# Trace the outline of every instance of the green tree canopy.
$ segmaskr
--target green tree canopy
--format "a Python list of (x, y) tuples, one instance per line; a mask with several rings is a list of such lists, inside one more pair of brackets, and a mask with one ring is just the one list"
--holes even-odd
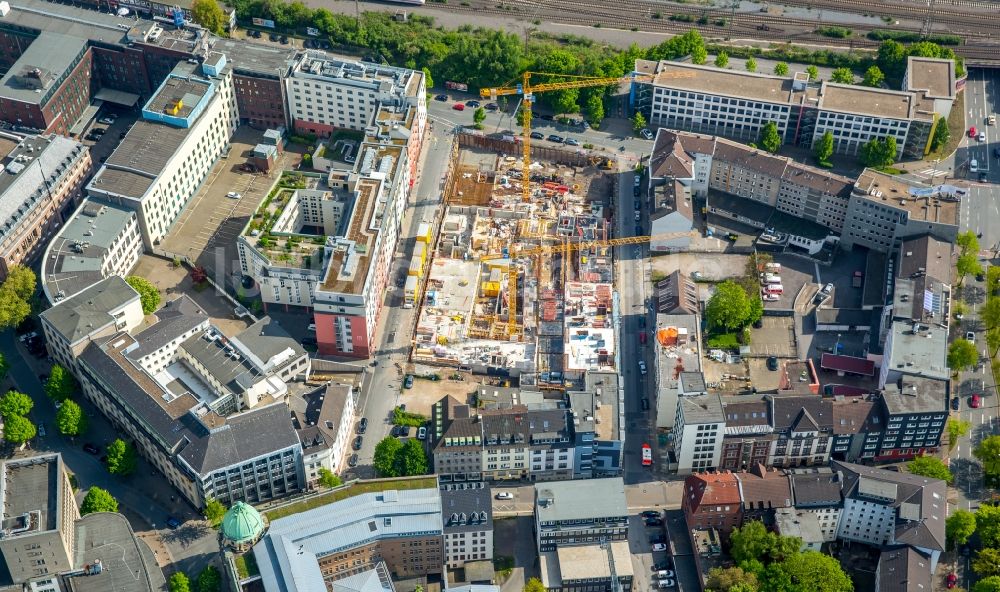
[(978, 551), (976, 556), (972, 563), (972, 569), (981, 577), (1000, 576), (1000, 549), (992, 548), (983, 548)]
[(192, 17), (194, 21), (203, 27), (219, 36), (223, 36), (228, 23), (228, 19), (216, 0), (193, 0), (191, 7)]
[(698, 65), (702, 65), (706, 62), (707, 58), (707, 51), (703, 45), (691, 51), (691, 60), (693, 64)]
[(774, 74), (778, 76), (784, 76), (788, 75), (789, 69), (788, 64), (784, 62), (780, 62), (775, 63), (773, 70)]
[(130, 475), (137, 468), (137, 457), (134, 447), (120, 438), (113, 441), (107, 448), (107, 465), (108, 471), (112, 474), (122, 476)]
[(189, 578), (182, 572), (174, 572), (169, 579), (168, 584), (169, 588), (169, 592), (191, 592)]
[(713, 294), (707, 303), (705, 314), (709, 327), (730, 330), (740, 329), (746, 325), (752, 313), (750, 300), (742, 286), (729, 279), (717, 285)]
[(341, 478), (330, 471), (330, 470), (322, 466), (318, 471), (318, 481), (321, 486), (331, 488), (341, 486)]
[(972, 587), (971, 592), (1000, 592), (1000, 576), (989, 576), (991, 577), (984, 578), (976, 582), (976, 584)]
[(376, 447), (373, 459), (373, 465), (379, 477), (396, 477), (400, 475), (397, 463), (397, 458), (404, 445), (396, 438), (389, 436), (380, 441)]
[(995, 506), (988, 504), (983, 504), (976, 510), (975, 514), (976, 532), (986, 547), (1000, 547), (1000, 506)]
[(855, 77), (853, 73), (849, 68), (841, 67), (832, 71), (831, 76), (831, 81), (835, 83), (846, 84), (854, 84), (855, 80)]
[(70, 372), (57, 363), (52, 368), (44, 386), (46, 394), (52, 399), (57, 402), (61, 402), (72, 396), (78, 387), (77, 382)]
[(956, 445), (959, 439), (967, 434), (971, 428), (971, 422), (962, 419), (958, 417), (953, 417), (948, 419), (946, 426), (946, 430), (949, 436), (950, 444), (952, 446)]
[(943, 148), (948, 142), (950, 138), (950, 131), (946, 120), (942, 118), (938, 118), (937, 122), (934, 128), (931, 143), (931, 149), (935, 151)]
[(0, 329), (17, 327), (31, 314), (30, 300), (34, 292), (36, 282), (35, 275), (30, 269), (19, 266), (15, 266), (8, 272), (8, 276), (0, 286)]
[(960, 252), (963, 254), (973, 253), (974, 254), (979, 252), (980, 246), (976, 233), (970, 230), (970, 231), (961, 232), (956, 237), (955, 243), (960, 247)]
[(220, 501), (214, 498), (207, 498), (203, 514), (204, 516), (213, 526), (219, 524), (224, 516), (227, 509)]
[(30, 412), (33, 407), (34, 403), (30, 396), (17, 391), (11, 390), (0, 398), (0, 414), (3, 418), (8, 419), (14, 416), (25, 416)]
[(474, 126), (478, 129), (483, 129), (483, 123), (486, 118), (486, 110), (482, 107), (477, 107), (473, 113), (473, 118)]
[(745, 62), (745, 70), (752, 73), (757, 71), (757, 63), (754, 57), (748, 57)]
[(853, 583), (843, 570), (837, 560), (828, 555), (814, 551), (806, 551), (787, 558), (784, 562), (772, 565), (779, 565), (790, 577), (795, 586), (794, 590), (808, 590), (812, 592), (853, 592)]
[(159, 291), (154, 284), (145, 278), (138, 276), (128, 276), (125, 281), (139, 293), (142, 307), (144, 314), (150, 314), (156, 310), (160, 303), (161, 299)]
[(85, 432), (87, 427), (87, 419), (80, 406), (72, 400), (65, 400), (56, 414), (56, 421), (57, 427), (60, 433), (67, 436), (78, 436)]
[(775, 121), (768, 121), (762, 128), (758, 143), (764, 150), (773, 154), (778, 152), (782, 143), (782, 139)]
[(647, 127), (647, 122), (643, 114), (637, 111), (632, 118), (633, 130), (638, 132)]
[(197, 586), (198, 592), (221, 592), (222, 580), (219, 570), (213, 565), (207, 565), (199, 574), (197, 580)]
[[(1000, 436), (996, 435), (992, 435), (983, 439), (973, 450), (973, 454), (982, 464), (984, 472), (991, 475), (1000, 475)], [(957, 342), (966, 340), (958, 340)]]
[(903, 77), (902, 76), (907, 56), (907, 51), (905, 45), (893, 40), (886, 40), (881, 43), (879, 47), (876, 59), (876, 63), (885, 74), (895, 79)]
[(691, 29), (683, 34), (674, 36), (655, 46), (650, 48), (647, 53), (646, 59), (655, 60), (674, 60), (689, 55), (693, 56), (697, 51), (705, 49), (704, 39), (696, 29)]
[(979, 358), (978, 352), (974, 344), (964, 339), (957, 339), (949, 345), (947, 357), (947, 366), (956, 372), (975, 366)]
[(818, 79), (819, 73), (818, 68), (814, 65), (810, 65), (806, 67), (806, 72), (808, 75), (810, 81), (814, 81)]
[(954, 477), (949, 468), (939, 457), (923, 455), (915, 458), (907, 464), (907, 469), (911, 474), (942, 480), (950, 484), (954, 481)]
[(30, 301), (35, 291), (37, 283), (37, 279), (35, 273), (29, 268), (21, 266), (14, 266), (10, 270), (2, 286), (9, 290), (19, 298), (25, 301)]
[(959, 256), (956, 263), (956, 270), (962, 283), (967, 275), (976, 275), (983, 272), (982, 266), (979, 262), (976, 254), (971, 253), (967, 253)]
[(862, 147), (860, 154), (861, 161), (866, 166), (877, 168), (884, 168), (894, 163), (896, 159), (897, 147), (896, 139), (892, 136), (889, 136), (884, 139), (872, 139)]
[(834, 149), (834, 139), (832, 134), (830, 131), (826, 131), (816, 142), (814, 146), (813, 152), (816, 159), (821, 165), (829, 165), (829, 160), (833, 153)]
[(715, 67), (724, 68), (728, 66), (729, 58), (728, 54), (724, 51), (719, 51), (716, 56), (714, 63)]
[(81, 515), (98, 512), (118, 512), (118, 502), (111, 495), (108, 491), (92, 485), (81, 504), (80, 511)]
[(730, 537), (731, 548), (730, 553), (737, 565), (749, 560), (759, 560), (768, 556), (775, 543), (777, 535), (767, 530), (766, 526), (761, 521), (753, 520), (746, 523), (741, 527), (734, 529)]
[(523, 592), (546, 592), (545, 588), (541, 581), (537, 578), (531, 578), (524, 584)]
[(969, 511), (961, 509), (957, 509), (950, 514), (946, 520), (946, 535), (950, 549), (955, 545), (961, 545), (966, 543), (976, 529), (976, 515)]
[(9, 364), (6, 360), (2, 353), (0, 356), (0, 380), (6, 377), (9, 371)]
[(584, 106), (587, 116), (587, 121), (595, 128), (599, 126), (605, 116), (604, 103), (601, 94), (595, 93), (590, 93), (587, 97)]
[(8, 442), (15, 445), (20, 445), (34, 438), (37, 433), (36, 427), (30, 420), (23, 416), (19, 415), (15, 415), (8, 417), (4, 417), (4, 439)]
[(716, 567), (710, 569), (706, 581), (706, 589), (712, 592), (738, 592), (742, 590), (745, 592), (756, 592), (759, 587), (758, 581), (756, 575), (737, 566), (737, 567), (722, 568)]
[(434, 80), (431, 73), (430, 68), (424, 67), (420, 70), (423, 72), (425, 79), (425, 88), (429, 90), (434, 86)]
[(866, 71), (863, 78), (862, 85), (877, 88), (881, 86), (885, 79), (885, 76), (881, 70), (877, 65), (871, 65)]
[(403, 446), (398, 455), (397, 463), (399, 467), (399, 473), (404, 476), (423, 475), (428, 472), (428, 459), (421, 441), (416, 439), (409, 439)]
[(988, 329), (994, 329), (1000, 327), (1000, 298), (989, 298), (986, 303), (980, 311), (980, 317)]

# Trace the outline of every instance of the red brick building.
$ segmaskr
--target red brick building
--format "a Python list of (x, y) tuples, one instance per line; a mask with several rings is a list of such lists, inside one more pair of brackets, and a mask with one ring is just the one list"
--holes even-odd
[(735, 474), (727, 471), (719, 473), (703, 473), (690, 475), (685, 479), (682, 506), (689, 529), (704, 529), (715, 528), (727, 537), (741, 522), (741, 499), (738, 481)]

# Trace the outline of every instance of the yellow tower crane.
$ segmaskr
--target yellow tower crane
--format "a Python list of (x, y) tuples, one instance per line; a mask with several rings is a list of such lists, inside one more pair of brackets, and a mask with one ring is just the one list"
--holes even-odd
[[(522, 76), (522, 82), (513, 86), (485, 88), (480, 90), (481, 97), (493, 101), (499, 96), (522, 95), (521, 106), (521, 114), (523, 130), (522, 145), (522, 201), (527, 204), (531, 199), (530, 169), (531, 159), (531, 110), (535, 93), (571, 89), (618, 85), (628, 82), (651, 82), (657, 78), (688, 78), (696, 76), (694, 72), (666, 72), (654, 75), (631, 75), (623, 77), (590, 77), (525, 71)], [(516, 287), (517, 273), (512, 271), (508, 276), (508, 336), (516, 333)], [(553, 76), (573, 79), (567, 81), (531, 84), (532, 75), (545, 76)], [(513, 271), (513, 256), (510, 267)]]

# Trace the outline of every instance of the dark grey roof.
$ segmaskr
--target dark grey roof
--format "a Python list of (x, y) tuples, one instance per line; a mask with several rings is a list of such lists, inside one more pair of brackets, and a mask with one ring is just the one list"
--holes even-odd
[(166, 590), (166, 580), (152, 553), (145, 543), (136, 537), (127, 519), (120, 513), (101, 512), (88, 514), (77, 520), (74, 526), (75, 530), (74, 566), (80, 569), (99, 560), (103, 569), (97, 574), (65, 576), (60, 579), (71, 592), (159, 592)]
[(136, 335), (139, 346), (128, 354), (131, 359), (138, 360), (147, 355), (158, 350), (175, 339), (207, 322), (209, 317), (188, 295), (183, 295), (163, 305), (160, 310), (156, 311), (157, 322)]
[[(29, 104), (41, 104), (43, 98), (47, 101), (52, 95), (49, 91), (75, 65), (74, 61), (86, 50), (86, 39), (47, 31), (43, 31), (34, 42), (27, 46), (0, 81), (0, 97)], [(33, 87), (20, 84), (19, 79), (24, 73), (37, 69), (42, 75), (43, 85), (40, 92), (36, 92)]]
[(897, 510), (895, 537), (897, 543), (928, 549), (945, 550), (945, 516), (947, 487), (945, 481), (838, 461), (832, 461), (831, 466), (833, 470), (842, 472), (844, 479), (843, 493), (845, 497), (875, 500), (886, 494), (894, 494), (894, 498), (886, 502)]
[(294, 413), (294, 426), (298, 432), (299, 438), (304, 449), (325, 449), (333, 445), (336, 440), (341, 424), (341, 420), (349, 399), (353, 397), (352, 387), (348, 385), (331, 383), (303, 396), (306, 406), (304, 413)]
[(688, 371), (679, 373), (679, 380), (685, 393), (689, 393), (706, 392), (706, 384), (704, 379), (704, 375), (700, 372), (692, 372)]
[(102, 328), (113, 324), (114, 320), (109, 313), (124, 306), (131, 301), (138, 301), (140, 295), (119, 276), (110, 276), (41, 313), (42, 319), (63, 337), (68, 343), (73, 344)]
[(831, 429), (833, 424), (832, 400), (821, 398), (815, 395), (793, 396), (779, 396), (771, 396), (772, 406), (773, 427), (777, 430), (788, 430), (793, 429), (814, 431)]
[[(567, 411), (563, 409), (528, 409), (522, 406), (500, 411), (484, 411), (480, 414), (484, 444), (498, 446), (510, 445), (539, 446), (538, 441), (566, 439), (565, 443), (553, 442), (553, 446), (568, 446), (570, 438), (567, 419)], [(497, 440), (497, 444), (489, 444), (493, 440)]]
[(306, 353), (299, 342), (290, 336), (286, 330), (275, 320), (270, 317), (266, 316), (235, 336), (234, 340), (239, 341), (265, 364), (274, 357), (290, 349), (294, 352), (287, 362), (279, 364), (279, 368), (292, 361), (297, 360)]
[(710, 208), (715, 208), (753, 220), (765, 226), (776, 210), (765, 203), (710, 189), (708, 193), (708, 203)]
[(902, 546), (883, 548), (879, 557), (878, 572), (879, 579), (878, 586), (879, 592), (930, 592), (932, 588), (931, 559), (913, 548)]
[(872, 312), (868, 310), (859, 309), (831, 308), (820, 307), (815, 309), (816, 320), (817, 324), (829, 324), (859, 326), (866, 326), (871, 322)]
[(263, 377), (240, 353), (217, 338), (206, 338), (216, 334), (213, 330), (194, 334), (182, 343), (180, 347), (189, 356), (200, 364), (204, 372), (234, 393), (241, 393), (250, 387)]
[(445, 536), (449, 533), (493, 530), (491, 489), (485, 482), (470, 482), (466, 483), (441, 484), (441, 494), (442, 520)]
[(677, 270), (656, 283), (657, 312), (665, 314), (697, 314), (699, 311), (697, 286), (690, 280), (688, 276)]
[(948, 403), (947, 386), (945, 381), (936, 379), (905, 375), (895, 383), (887, 383), (882, 393), (882, 399), (888, 412), (892, 415), (937, 412), (946, 412)]
[(179, 455), (187, 461), (198, 472), (203, 474), (298, 445), (299, 441), (291, 422), (288, 407), (282, 402), (276, 403), (227, 417), (225, 425), (214, 429), (204, 437), (184, 448)]
[(714, 393), (712, 394), (690, 396), (683, 396), (679, 398), (679, 404), (682, 408), (684, 423), (687, 425), (698, 424), (721, 423), (725, 423), (725, 417), (721, 400), (720, 395)]
[(837, 506), (841, 505), (841, 489), (842, 483), (840, 474), (834, 472), (826, 467), (811, 469), (796, 469), (789, 472), (794, 503), (795, 507), (814, 507)]
[(752, 397), (738, 396), (736, 397), (726, 397), (722, 399), (724, 410), (725, 421), (727, 427), (736, 427), (762, 425), (769, 425), (769, 413), (770, 407), (768, 401), (763, 398), (753, 400)]

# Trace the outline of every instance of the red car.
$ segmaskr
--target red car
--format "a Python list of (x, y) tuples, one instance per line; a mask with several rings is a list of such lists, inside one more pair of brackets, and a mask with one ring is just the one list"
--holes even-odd
[(953, 572), (948, 574), (946, 581), (947, 589), (951, 589), (955, 587), (957, 583), (957, 575)]
[(455, 103), (452, 108), (454, 110), (460, 111), (464, 111), (466, 106), (462, 103)]
[(971, 398), (970, 405), (970, 407), (975, 408), (979, 408), (981, 404), (981, 400), (980, 395), (976, 394), (973, 394)]
[(975, 126), (973, 126), (969, 128), (968, 135), (970, 138), (975, 138), (977, 135), (977, 130)]

